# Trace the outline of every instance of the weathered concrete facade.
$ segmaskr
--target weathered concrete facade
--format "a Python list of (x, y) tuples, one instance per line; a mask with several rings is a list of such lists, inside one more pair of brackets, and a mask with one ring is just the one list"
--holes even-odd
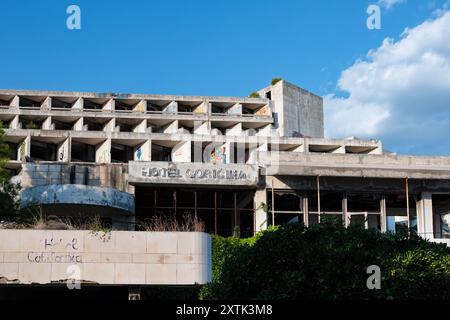
[(0, 284), (34, 284), (69, 283), (119, 285), (184, 285), (205, 284), (211, 281), (211, 238), (209, 234), (192, 232), (137, 232), (113, 231), (108, 233), (87, 231), (12, 230), (0, 230)]
[(381, 142), (376, 140), (342, 139), (323, 139), (323, 99), (283, 80), (259, 91), (260, 98), (212, 97), (161, 95), (0, 90), (0, 116), (12, 153), (8, 167), (17, 174), (15, 178), (23, 184), (23, 206), (38, 202), (46, 213), (58, 214), (64, 205), (64, 214), (90, 215), (94, 211), (112, 219), (114, 228), (133, 230), (137, 221), (159, 215), (180, 217), (186, 214), (194, 215), (205, 221), (207, 232), (248, 236), (272, 224), (301, 221), (308, 225), (319, 222), (323, 215), (340, 216), (346, 224), (359, 219), (369, 228), (395, 232), (405, 226), (432, 240), (445, 241), (449, 237), (450, 187), (450, 159), (443, 157), (413, 157), (384, 153)]

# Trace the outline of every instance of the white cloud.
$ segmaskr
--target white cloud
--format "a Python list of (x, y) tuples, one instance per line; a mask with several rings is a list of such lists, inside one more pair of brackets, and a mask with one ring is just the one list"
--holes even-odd
[(450, 154), (450, 12), (446, 11), (439, 17), (425, 22), (414, 28), (405, 30), (399, 40), (385, 39), (379, 48), (370, 51), (364, 59), (357, 61), (350, 67), (343, 71), (338, 82), (338, 89), (348, 93), (348, 97), (343, 98), (333, 94), (324, 98), (325, 108), (326, 136), (331, 137), (360, 136), (366, 138), (381, 138), (388, 147), (400, 152), (423, 153)]
[(405, 0), (379, 0), (377, 4), (387, 9), (391, 9), (393, 7), (398, 4), (404, 3), (407, 1)]

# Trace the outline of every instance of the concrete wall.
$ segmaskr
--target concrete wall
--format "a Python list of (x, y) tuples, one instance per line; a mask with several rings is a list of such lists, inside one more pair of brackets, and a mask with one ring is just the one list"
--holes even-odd
[(45, 163), (38, 164), (26, 163), (22, 165), (22, 169), (19, 175), (21, 184), (23, 188), (33, 187), (47, 185), (56, 185), (71, 184), (84, 185), (96, 187), (112, 188), (133, 194), (135, 189), (127, 184), (128, 178), (128, 166), (119, 164), (105, 164), (101, 165), (89, 164), (67, 164)]
[(322, 154), (287, 152), (279, 152), (275, 162), (270, 152), (260, 152), (259, 159), (261, 159), (260, 165), (266, 166), (266, 175), (293, 175), (304, 176), (355, 177), (392, 178), (431, 179), (450, 179), (450, 158), (440, 157), (422, 157), (391, 155), (349, 154)]
[(275, 127), (281, 136), (293, 137), (295, 132), (309, 137), (318, 138), (324, 138), (324, 132), (323, 99), (319, 96), (313, 94), (286, 81), (282, 80), (273, 85), (258, 91), (263, 98), (270, 92), (272, 103), (273, 113), (274, 111), (277, 124)]
[(285, 81), (281, 81), (281, 85), (283, 86), (284, 128), (284, 136), (292, 136), (295, 131), (307, 136), (318, 138), (324, 138), (324, 132), (323, 99), (307, 91)]
[(51, 204), (49, 205), (60, 204), (90, 205), (114, 208), (125, 211), (125, 212), (134, 213), (135, 209), (135, 197), (127, 193), (115, 189), (89, 186), (72, 184), (66, 184), (64, 185), (49, 185), (26, 188), (22, 191), (20, 199), (22, 208), (32, 204)]
[(211, 236), (204, 233), (172, 232), (137, 232), (115, 231), (108, 233), (97, 233), (89, 231), (51, 231), (29, 230), (0, 230), (0, 284), (12, 283), (21, 284), (38, 284), (63, 283), (79, 274), (78, 279), (82, 282), (103, 284), (142, 285), (183, 285), (204, 284), (211, 281)]

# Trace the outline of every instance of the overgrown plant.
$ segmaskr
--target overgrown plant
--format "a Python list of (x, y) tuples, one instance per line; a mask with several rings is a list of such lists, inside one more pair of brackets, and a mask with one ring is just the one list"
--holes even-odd
[(274, 85), (283, 80), (281, 79), (283, 78), (273, 78), (271, 82), (271, 85)]
[(203, 221), (202, 221), (196, 216), (189, 214), (184, 214), (181, 220), (178, 220), (174, 217), (170, 217), (159, 215), (146, 220), (139, 223), (139, 227), (146, 231), (162, 231), (185, 232), (202, 232), (206, 229)]
[(19, 207), (19, 201), (18, 196), (21, 188), (20, 184), (17, 184), (10, 181), (11, 175), (6, 166), (10, 156), (10, 149), (8, 145), (4, 142), (4, 132), (2, 128), (2, 124), (0, 122), (0, 218), (13, 217), (17, 215)]
[[(307, 227), (298, 223), (287, 224), (262, 232), (257, 236), (246, 240), (213, 236), (213, 282), (202, 289), (200, 299), (322, 299), (329, 300), (352, 299), (450, 299), (450, 249), (444, 244), (431, 243), (415, 235), (406, 233), (396, 234), (383, 234), (376, 230), (367, 230), (360, 224), (353, 224), (347, 228), (338, 220), (324, 219), (321, 223)], [(381, 273), (381, 290), (370, 290), (367, 286), (368, 275), (367, 268), (372, 265), (380, 266)]]

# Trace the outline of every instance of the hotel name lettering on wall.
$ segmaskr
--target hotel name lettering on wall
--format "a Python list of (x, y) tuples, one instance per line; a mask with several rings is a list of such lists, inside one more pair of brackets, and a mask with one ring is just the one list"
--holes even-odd
[(173, 178), (203, 179), (235, 180), (243, 180), (247, 179), (247, 175), (244, 171), (240, 170), (213, 169), (187, 169), (183, 170), (176, 168), (165, 168), (147, 167), (143, 167), (141, 172), (143, 177), (150, 177)]
[(129, 182), (143, 184), (186, 184), (191, 185), (195, 184), (200, 185), (226, 185), (235, 186), (239, 185), (244, 186), (257, 186), (259, 175), (259, 170), (257, 166), (245, 164), (221, 164), (199, 163), (184, 163), (162, 162), (151, 162), (133, 161), (129, 163)]

